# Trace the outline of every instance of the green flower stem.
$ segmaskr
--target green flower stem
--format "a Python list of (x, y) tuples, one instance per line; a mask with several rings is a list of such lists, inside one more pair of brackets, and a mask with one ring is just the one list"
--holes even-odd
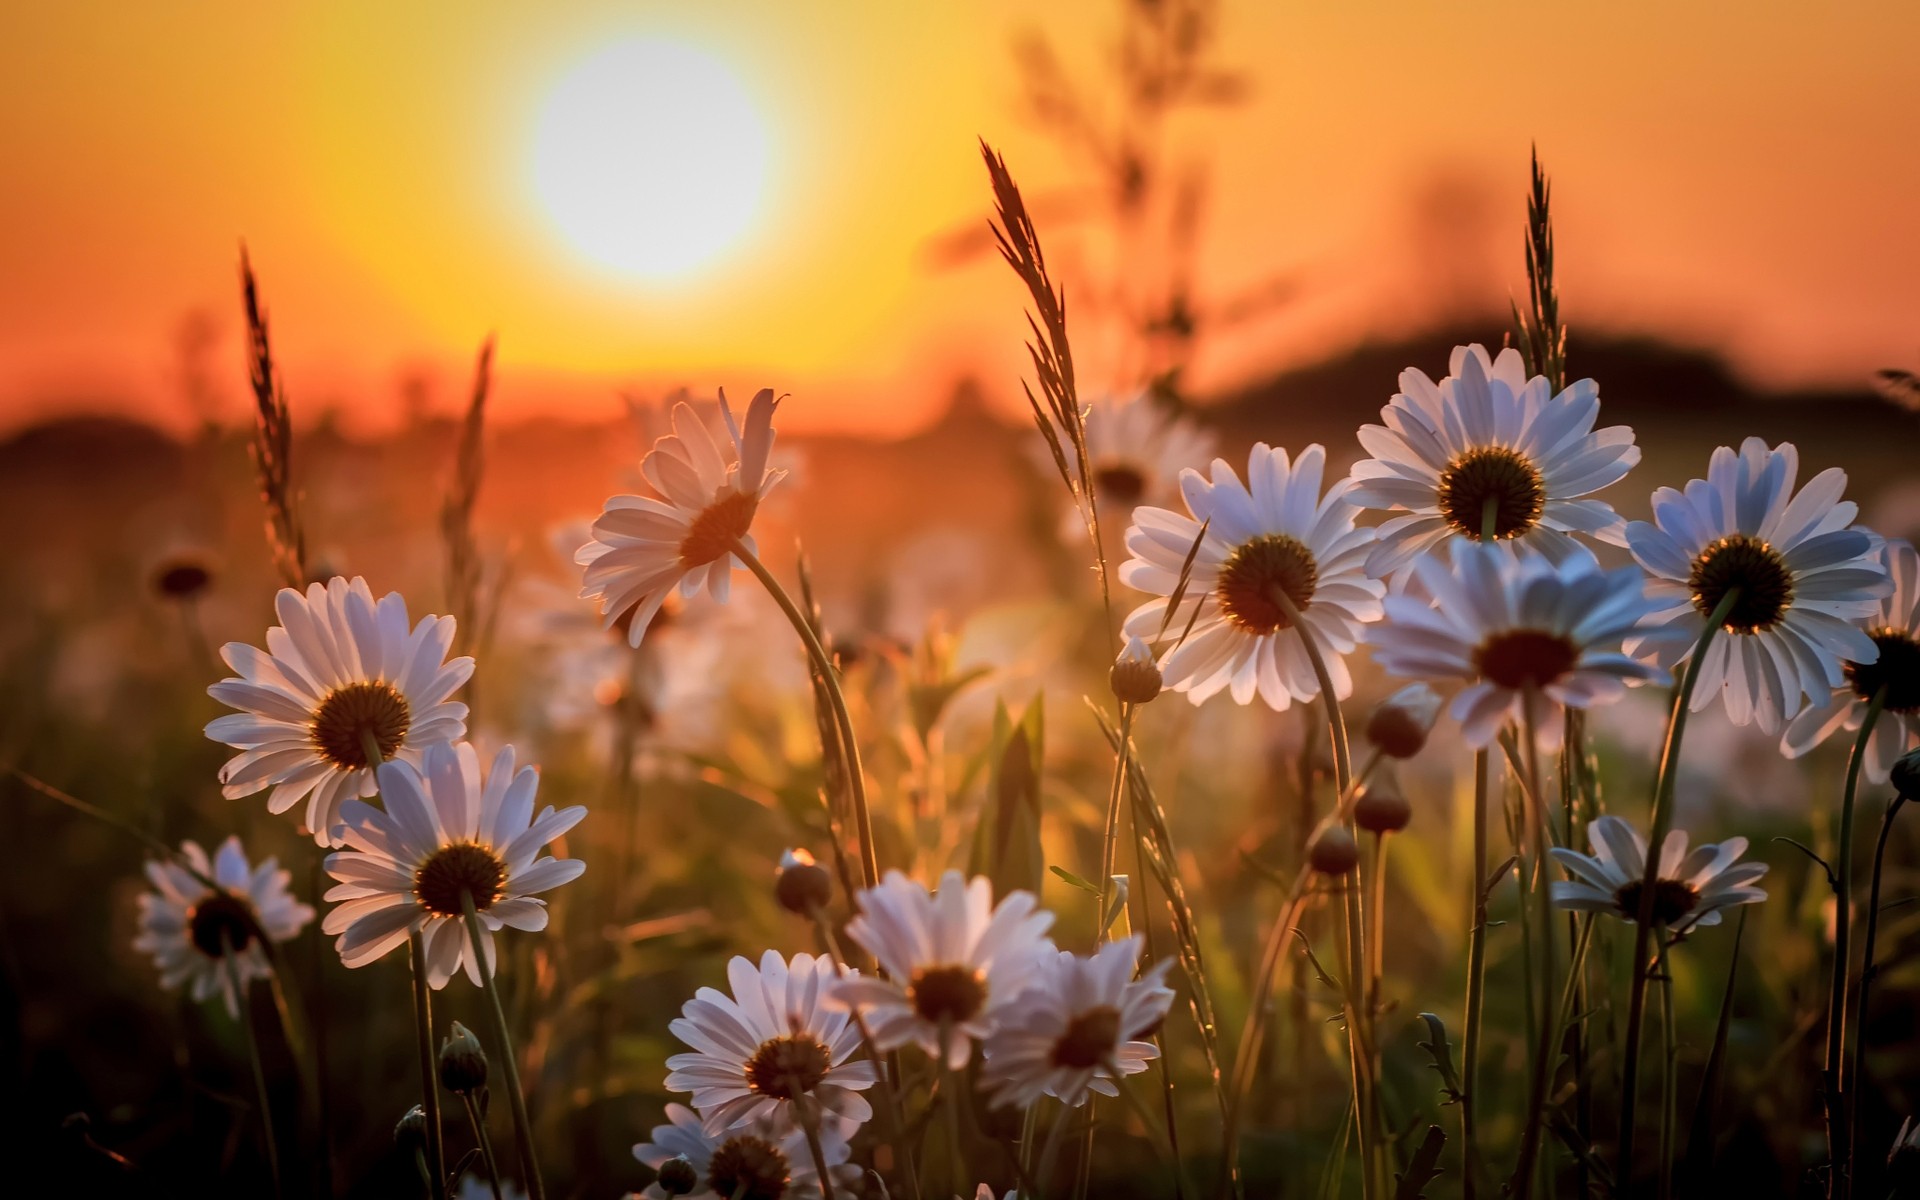
[(1038, 1167), (1034, 1179), (1042, 1200), (1051, 1184), (1056, 1165), (1063, 1132), (1069, 1122), (1071, 1110), (1061, 1107), (1050, 1126), (1042, 1146)]
[(1847, 1177), (1851, 1183), (1856, 1173), (1858, 1131), (1857, 1110), (1864, 1050), (1864, 1022), (1870, 989), (1874, 976), (1883, 861), (1894, 819), (1907, 799), (1897, 792), (1885, 811), (1876, 843), (1870, 880), (1861, 976), (1854, 996), (1852, 1022), (1855, 1033), (1848, 1076), (1850, 1085), (1845, 1094), (1848, 1136), (1847, 1149)]
[(514, 1124), (517, 1151), (528, 1187), (530, 1200), (545, 1200), (544, 1184), (534, 1149), (532, 1127), (520, 1078), (517, 1060), (495, 978), (485, 956), (482, 927), (474, 899), (470, 892), (463, 891), (462, 896), (471, 953), (488, 999), (506, 1079)]
[(950, 1179), (956, 1194), (964, 1192), (968, 1184), (960, 1111), (963, 1095), (958, 1073), (951, 1067), (949, 1054), (952, 1031), (948, 1022), (943, 1018), (939, 1032), (940, 1070), (940, 1105), (950, 1148)]
[(493, 1200), (504, 1200), (500, 1184), (500, 1175), (496, 1157), (486, 1125), (471, 1091), (461, 1091), (460, 1095), (484, 1163)]
[(443, 1128), (432, 1034), (431, 1000), (423, 931), (415, 931), (410, 936), (413, 1007), (428, 1137), (428, 1160), (433, 1182), (433, 1194), (436, 1200), (444, 1194), (446, 1183)]
[(808, 1100), (798, 1100), (795, 1105), (815, 1167), (823, 1200), (836, 1200), (836, 1193), (821, 1141), (819, 1130), (819, 1115)]
[(1884, 710), (1887, 688), (1883, 684), (1870, 699), (1850, 755), (1843, 794), (1835, 865), (1836, 919), (1825, 1063), (1831, 1196), (1845, 1198), (1853, 1188), (1851, 1138), (1848, 1128), (1852, 1102), (1849, 1094), (1858, 1083), (1846, 1070), (1847, 995), (1851, 972), (1851, 929), (1854, 813), (1857, 785), (1871, 736)]
[(1096, 918), (1098, 926), (1094, 940), (1096, 947), (1107, 940), (1107, 913), (1112, 897), (1118, 832), (1122, 798), (1125, 793), (1128, 779), (1131, 728), (1135, 706), (1122, 702), (1120, 709), (1118, 746), (1105, 821), (1101, 865), (1098, 877), (1099, 900)]
[(879, 883), (879, 872), (863, 769), (845, 697), (839, 682), (839, 674), (809, 620), (762, 561), (737, 537), (730, 550), (758, 579), (785, 614), (804, 644), (814, 668), (820, 675), (826, 688), (847, 759), (846, 765), (860, 843), (864, 882), (870, 888)]
[(271, 1112), (268, 1087), (259, 1046), (257, 1028), (251, 1014), (251, 998), (238, 969), (236, 953), (223, 935), (222, 957), (235, 998), (238, 1012), (248, 1050), (249, 1064), (260, 1116), (262, 1137), (275, 1197), (283, 1195), (278, 1149)]
[(1530, 687), (1522, 695), (1524, 748), (1528, 785), (1529, 826), (1533, 844), (1536, 920), (1541, 949), (1539, 977), (1539, 1010), (1527, 1112), (1522, 1124), (1522, 1141), (1508, 1190), (1521, 1200), (1531, 1196), (1553, 1066), (1557, 1063), (1561, 1029), (1555, 1019), (1555, 957), (1553, 912), (1551, 896), (1552, 867), (1537, 744), (1537, 708), (1539, 697)]
[(1729, 588), (1708, 618), (1691, 654), (1675, 700), (1654, 790), (1647, 852), (1642, 883), (1640, 912), (1636, 915), (1630, 994), (1622, 1069), (1619, 1126), (1619, 1152), (1615, 1167), (1616, 1188), (1623, 1194), (1630, 1190), (1633, 1172), (1639, 1062), (1649, 976), (1653, 912), (1661, 851), (1672, 821), (1672, 797), (1691, 702), (1708, 650), (1740, 596), (1740, 587)]
[(1674, 1023), (1673, 986), (1667, 948), (1662, 946), (1657, 970), (1660, 987), (1662, 1046), (1661, 1124), (1658, 1151), (1658, 1200), (1671, 1200), (1673, 1180), (1673, 1147), (1675, 1136), (1677, 1097), (1677, 1041)]
[(1479, 1157), (1477, 1138), (1478, 1072), (1485, 985), (1485, 942), (1487, 922), (1488, 858), (1487, 822), (1489, 751), (1485, 747), (1476, 752), (1474, 763), (1474, 795), (1472, 815), (1472, 856), (1467, 983), (1462, 1053), (1462, 1095), (1459, 1103), (1462, 1139), (1462, 1194), (1465, 1200), (1476, 1200)]
[[(908, 1125), (904, 1107), (894, 1087), (887, 1061), (878, 1051), (861, 1007), (852, 1003), (848, 1008), (870, 1062), (873, 1066), (883, 1107), (889, 1114), (890, 1136), (899, 1159), (898, 1168), (907, 1185), (909, 1200), (920, 1200), (920, 1184), (907, 1133)], [(838, 979), (845, 979), (847, 968), (825, 906), (813, 905), (811, 915)]]

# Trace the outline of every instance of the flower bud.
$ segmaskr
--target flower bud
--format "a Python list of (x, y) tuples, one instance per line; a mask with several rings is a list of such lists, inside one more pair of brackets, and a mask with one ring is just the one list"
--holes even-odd
[(1345, 874), (1353, 870), (1359, 859), (1359, 849), (1351, 833), (1339, 825), (1329, 825), (1316, 834), (1308, 849), (1308, 863), (1318, 873), (1336, 876)]
[(1384, 755), (1395, 758), (1411, 758), (1423, 748), (1435, 723), (1442, 704), (1441, 696), (1425, 683), (1417, 682), (1403, 687), (1378, 705), (1369, 716), (1365, 729), (1365, 738)]
[(1129, 636), (1127, 643), (1110, 670), (1109, 681), (1112, 692), (1122, 703), (1135, 705), (1149, 703), (1159, 695), (1163, 685), (1162, 675), (1144, 641), (1136, 636)]
[(1393, 784), (1381, 784), (1364, 789), (1355, 801), (1353, 814), (1356, 825), (1363, 830), (1376, 834), (1397, 832), (1406, 828), (1411, 819), (1411, 805)]
[(461, 1022), (453, 1021), (451, 1028), (451, 1034), (443, 1040), (438, 1059), (438, 1072), (441, 1085), (454, 1093), (469, 1093), (486, 1085), (488, 1074), (488, 1059), (478, 1039)]
[(428, 1143), (427, 1130), (427, 1120), (422, 1106), (416, 1104), (400, 1119), (394, 1130), (394, 1145), (404, 1154), (410, 1156), (417, 1151), (424, 1150)]
[(1890, 781), (1899, 795), (1907, 801), (1920, 802), (1920, 747), (1910, 751), (1896, 761), (1891, 769)]
[(809, 916), (829, 903), (832, 897), (832, 879), (828, 871), (817, 864), (810, 852), (802, 848), (786, 850), (781, 859), (775, 885), (776, 898), (784, 908), (799, 915)]
[(677, 1156), (662, 1163), (658, 1170), (657, 1186), (669, 1196), (687, 1195), (699, 1189), (700, 1182), (697, 1170), (685, 1156)]

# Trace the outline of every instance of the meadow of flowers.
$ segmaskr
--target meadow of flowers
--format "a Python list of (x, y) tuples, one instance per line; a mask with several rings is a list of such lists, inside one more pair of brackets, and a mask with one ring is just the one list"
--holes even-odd
[[(78, 823), (148, 855), (130, 930), (147, 986), (176, 992), (172, 1085), (66, 1126), (73, 1193), (812, 1198), (1697, 1195), (1887, 1196), (1920, 1186), (1920, 1138), (1902, 1107), (1914, 1081), (1904, 839), (1895, 817), (1920, 791), (1920, 556), (1858, 523), (1845, 472), (1731, 427), (1690, 478), (1645, 479), (1635, 429), (1603, 423), (1603, 380), (1568, 378), (1545, 181), (1534, 171), (1525, 305), (1506, 346), (1460, 345), (1446, 364), (1408, 364), (1336, 477), (1325, 446), (1269, 444), (1221, 458), (1201, 420), (1154, 395), (1082, 396), (1066, 307), (1012, 174), (987, 150), (999, 249), (1028, 293), (1035, 458), (1060, 489), (1074, 620), (1037, 635), (1057, 644), (1025, 706), (995, 697), (995, 668), (1032, 654), (1007, 635), (958, 642), (934, 621), (880, 655), (834, 638), (805, 558), (768, 552), (764, 517), (788, 487), (832, 488), (779, 449), (776, 391), (644, 410), (653, 437), (632, 487), (557, 535), (548, 579), (507, 583), (475, 541), (486, 358), (441, 524), (451, 616), (317, 561), (263, 307), (247, 273), (257, 473), (279, 589), (272, 616), (188, 683), (222, 708), (203, 733), (225, 749), (192, 841), (79, 779), (11, 771), (40, 828)], [(1749, 811), (1695, 804), (1698, 718), (1763, 737), (1776, 796)], [(188, 607), (208, 581), (187, 562), (160, 581)], [(1613, 503), (1651, 492), (1650, 521), (1625, 521)], [(1606, 724), (1638, 711), (1640, 737)]]

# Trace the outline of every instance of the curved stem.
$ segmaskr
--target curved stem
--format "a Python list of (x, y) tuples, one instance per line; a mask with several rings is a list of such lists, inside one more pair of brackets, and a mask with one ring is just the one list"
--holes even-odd
[(1120, 707), (1119, 736), (1104, 828), (1101, 866), (1098, 878), (1099, 900), (1096, 918), (1098, 925), (1095, 937), (1096, 946), (1106, 941), (1109, 925), (1107, 917), (1112, 895), (1121, 802), (1127, 786), (1130, 751), (1130, 733), (1135, 705), (1122, 703)]
[(1847, 1077), (1850, 1084), (1845, 1094), (1848, 1137), (1847, 1146), (1847, 1177), (1851, 1183), (1856, 1177), (1858, 1133), (1857, 1110), (1864, 1053), (1864, 1020), (1875, 969), (1875, 957), (1883, 862), (1894, 819), (1907, 798), (1897, 791), (1885, 812), (1877, 839), (1871, 871), (1861, 974), (1854, 996), (1852, 1023), (1854, 1034), (1850, 1068)]
[(413, 1005), (421, 1082), (428, 1137), (428, 1161), (431, 1172), (434, 1200), (444, 1195), (446, 1184), (444, 1137), (434, 1049), (432, 1043), (431, 1001), (423, 931), (415, 931), (409, 938)]
[(470, 892), (462, 891), (462, 897), (469, 943), (468, 947), (488, 998), (496, 1036), (505, 1073), (515, 1130), (516, 1148), (531, 1200), (545, 1200), (544, 1184), (534, 1149), (531, 1123), (520, 1079), (517, 1060), (495, 978), (484, 952), (485, 941), (474, 899)]
[(1836, 914), (1833, 963), (1830, 986), (1825, 1065), (1828, 1089), (1827, 1104), (1831, 1196), (1846, 1197), (1852, 1190), (1851, 1136), (1848, 1127), (1852, 1104), (1849, 1094), (1856, 1082), (1846, 1071), (1847, 990), (1851, 975), (1851, 935), (1854, 807), (1859, 776), (1872, 734), (1884, 709), (1887, 689), (1883, 684), (1870, 700), (1851, 751), (1843, 794), (1835, 865)]
[(806, 647), (807, 652), (827, 691), (847, 760), (846, 767), (859, 837), (864, 880), (867, 887), (878, 885), (879, 873), (863, 769), (847, 705), (836, 668), (808, 618), (799, 608), (765, 564), (739, 539), (735, 539), (731, 551), (757, 578), (782, 610)]
[(484, 1163), (493, 1200), (503, 1200), (496, 1156), (484, 1121), (471, 1091), (462, 1091), (460, 1095)]
[(1658, 1200), (1671, 1200), (1673, 1180), (1673, 1147), (1677, 1098), (1677, 1042), (1674, 1024), (1673, 988), (1667, 952), (1664, 946), (1660, 952), (1658, 971), (1660, 987), (1662, 1042), (1661, 1126), (1659, 1139)]
[[(907, 1182), (909, 1200), (920, 1200), (920, 1184), (908, 1137), (905, 1110), (895, 1089), (886, 1059), (878, 1051), (861, 1007), (857, 1004), (849, 1004), (849, 1013), (860, 1035), (864, 1049), (873, 1067), (883, 1106), (889, 1114), (890, 1134), (897, 1155), (900, 1174)], [(847, 968), (825, 907), (816, 905), (811, 908), (811, 915), (827, 950), (837, 979), (845, 980)]]
[(1615, 1168), (1616, 1189), (1623, 1195), (1631, 1190), (1639, 1062), (1646, 1001), (1646, 990), (1652, 965), (1649, 958), (1655, 896), (1661, 852), (1672, 820), (1671, 802), (1680, 751), (1696, 685), (1710, 647), (1741, 594), (1735, 586), (1726, 592), (1708, 618), (1691, 654), (1674, 703), (1653, 796), (1647, 854), (1642, 881), (1640, 913), (1636, 914), (1629, 1004), (1621, 1076), (1618, 1159)]
[(223, 936), (223, 958), (247, 1045), (250, 1069), (260, 1116), (263, 1143), (275, 1197), (283, 1195), (278, 1149), (271, 1112), (268, 1087), (259, 1046), (257, 1030), (251, 1011), (250, 995), (239, 971), (235, 952)]

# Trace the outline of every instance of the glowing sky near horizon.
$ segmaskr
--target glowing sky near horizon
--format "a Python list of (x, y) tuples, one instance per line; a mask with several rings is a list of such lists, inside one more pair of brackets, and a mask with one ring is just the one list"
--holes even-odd
[[(961, 375), (1015, 400), (1023, 334), (1018, 286), (992, 257), (940, 270), (928, 247), (985, 221), (987, 193), (974, 138), (998, 144), (1032, 195), (1070, 191), (1075, 167), (1021, 119), (1011, 39), (1042, 28), (1082, 79), (1096, 75), (1116, 27), (1111, 2), (964, 5), (583, 4), (555, 7), (346, 4), (295, 8), (206, 0), (182, 6), (17, 6), (0, 41), (0, 147), (11, 181), (0, 193), (0, 427), (74, 408), (116, 408), (180, 420), (176, 341), (189, 313), (211, 312), (229, 401), (243, 393), (233, 275), (244, 236), (268, 291), (280, 356), (296, 398), (384, 420), (406, 375), (437, 372), (450, 406), (475, 345), (498, 332), (500, 410), (611, 414), (615, 388), (775, 386), (795, 396), (782, 412), (796, 425), (901, 431), (936, 413)], [(1247, 103), (1175, 129), (1175, 161), (1209, 163), (1209, 208), (1197, 264), (1203, 291), (1220, 296), (1283, 277), (1294, 300), (1207, 347), (1195, 382), (1219, 387), (1426, 319), (1470, 276), (1476, 299), (1497, 301), (1525, 286), (1519, 247), (1527, 145), (1537, 140), (1556, 182), (1561, 288), (1573, 327), (1658, 332), (1720, 349), (1761, 382), (1856, 381), (1880, 365), (1920, 366), (1920, 99), (1898, 47), (1920, 44), (1920, 9), (1888, 0), (1817, 12), (1790, 3), (1592, 6), (1266, 5), (1227, 0), (1219, 60), (1247, 78)], [(705, 139), (717, 168), (660, 201), (653, 219), (683, 222), (678, 259), (587, 206), (566, 217), (554, 180), (592, 178), (593, 146), (553, 157), (554, 99), (609, 47), (671, 45), (719, 68), (739, 94), (686, 97), (720, 122)], [(1086, 233), (1042, 226), (1063, 264), (1100, 253)], [(635, 121), (633, 134), (668, 136), (674, 127)]]

